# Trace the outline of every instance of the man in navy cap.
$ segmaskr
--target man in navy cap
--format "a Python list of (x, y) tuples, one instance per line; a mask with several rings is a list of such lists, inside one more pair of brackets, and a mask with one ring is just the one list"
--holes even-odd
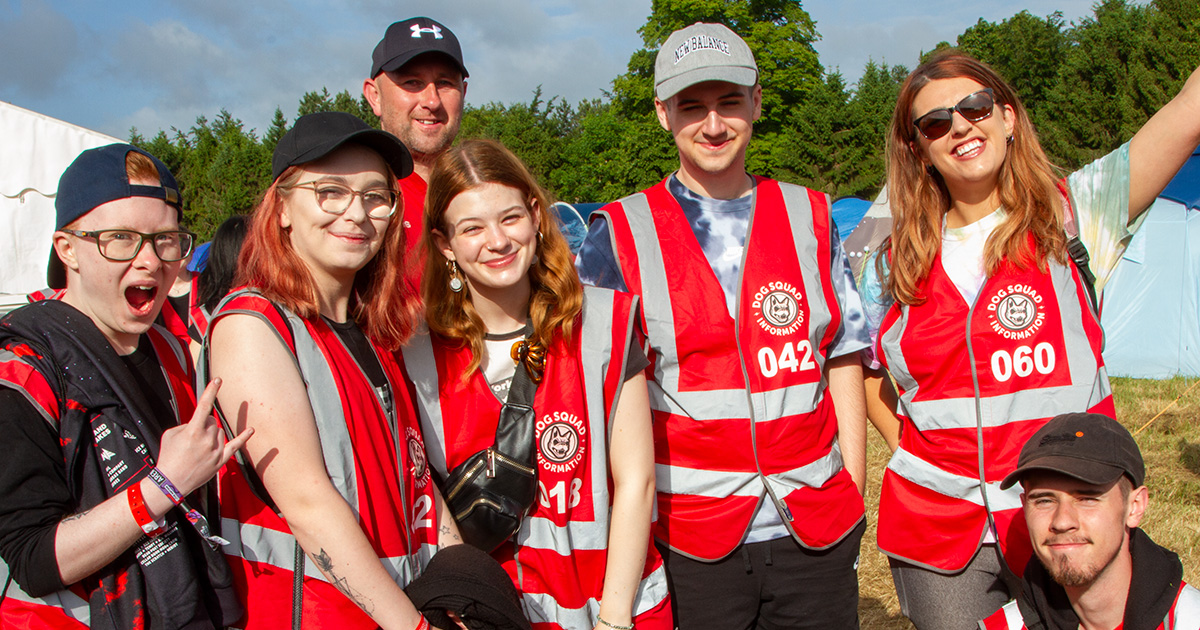
[(451, 146), (458, 132), (462, 116), (468, 73), (463, 62), (460, 44), (454, 33), (438, 22), (426, 17), (415, 17), (391, 24), (373, 52), (370, 76), (363, 82), (363, 94), (380, 120), (383, 129), (398, 137), (411, 153), (414, 163), (413, 174), (399, 181), (404, 203), (404, 221), (406, 241), (411, 251), (419, 239), (428, 177), (437, 158)]
[(1027, 565), (1018, 598), (979, 624), (985, 630), (1017, 630), (1028, 627), (1049, 630), (1101, 629), (1149, 630), (1154, 629), (1195, 630), (1200, 627), (1200, 592), (1183, 582), (1181, 562), (1176, 554), (1156, 544), (1138, 527), (1148, 506), (1148, 490), (1144, 484), (1145, 468), (1138, 446), (1127, 430), (1113, 419), (1098, 414), (1078, 413), (1057, 416), (1033, 435), (1021, 450), (1017, 469), (1000, 483), (1003, 490), (1020, 481), (1024, 490), (1021, 500), (1036, 558)]
[(248, 432), (227, 443), (210, 412), (218, 385), (209, 387), (197, 403), (188, 353), (171, 334), (154, 323), (183, 260), (191, 252), (194, 236), (180, 228), (181, 200), (174, 178), (160, 161), (132, 145), (115, 144), (83, 152), (65, 171), (59, 183), (49, 281), (61, 293), (16, 310), (0, 321), (0, 428), (8, 447), (0, 465), (0, 578), (7, 588), (0, 611), (0, 627), (184, 628), (225, 627), (242, 615), (219, 545), (224, 542), (208, 528), (206, 483), (249, 436)]

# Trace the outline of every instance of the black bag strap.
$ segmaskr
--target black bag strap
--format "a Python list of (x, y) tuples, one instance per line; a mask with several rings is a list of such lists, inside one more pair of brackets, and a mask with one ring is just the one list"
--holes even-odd
[(529, 468), (534, 468), (534, 432), (535, 416), (532, 406), (538, 385), (531, 376), (524, 362), (518, 362), (506, 401), (502, 407), (499, 421), (497, 425), (494, 449), (505, 456)]
[(1079, 273), (1089, 297), (1089, 302), (1095, 315), (1099, 316), (1099, 306), (1095, 288), (1096, 277), (1090, 269), (1090, 257), (1086, 246), (1079, 237), (1079, 233), (1074, 214), (1069, 190), (1061, 180), (1057, 185), (1062, 196), (1064, 230), (1068, 238), (1067, 245), (1068, 254)]

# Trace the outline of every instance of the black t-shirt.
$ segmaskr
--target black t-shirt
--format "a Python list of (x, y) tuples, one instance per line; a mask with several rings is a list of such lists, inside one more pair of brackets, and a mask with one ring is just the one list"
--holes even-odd
[(354, 321), (336, 322), (322, 315), (323, 320), (331, 327), (363, 371), (374, 389), (384, 403), (385, 410), (390, 418), (393, 412), (393, 402), (390, 384), (381, 364), (364, 332)]
[[(0, 434), (5, 436), (10, 447), (0, 461), (0, 554), (9, 567), (14, 579), (25, 591), (34, 596), (46, 595), (63, 589), (54, 547), (57, 525), (63, 518), (76, 510), (77, 501), (68, 491), (65, 466), (57, 429), (45, 420), (35, 405), (16, 390), (0, 386)], [(176, 424), (167, 381), (148, 337), (142, 334), (135, 352), (122, 358), (145, 395), (157, 423), (148, 427), (149, 439), (157, 442), (165, 429)]]

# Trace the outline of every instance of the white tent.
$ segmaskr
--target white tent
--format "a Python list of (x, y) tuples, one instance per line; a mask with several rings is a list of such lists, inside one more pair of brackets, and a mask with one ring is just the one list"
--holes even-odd
[(4, 139), (0, 152), (0, 313), (25, 302), (25, 294), (46, 287), (46, 273), (55, 216), (54, 200), (60, 175), (81, 151), (121, 140), (0, 101), (0, 138)]

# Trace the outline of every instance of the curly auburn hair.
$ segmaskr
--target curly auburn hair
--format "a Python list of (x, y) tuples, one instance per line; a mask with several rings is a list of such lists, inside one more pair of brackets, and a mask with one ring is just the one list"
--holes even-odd
[(426, 317), (431, 332), (469, 346), (473, 356), (464, 377), (477, 370), (483, 358), (485, 327), (472, 303), (469, 288), (455, 293), (448, 288), (450, 277), (446, 261), (434, 243), (434, 229), (449, 234), (445, 221), (446, 210), (456, 196), (483, 184), (498, 184), (516, 189), (526, 201), (527, 210), (536, 201), (539, 212), (539, 243), (536, 260), (530, 268), (531, 291), (529, 311), (533, 329), (531, 340), (546, 347), (558, 333), (569, 343), (582, 307), (582, 286), (575, 271), (572, 254), (551, 210), (549, 196), (518, 157), (500, 143), (489, 140), (467, 140), (438, 157), (430, 177), (425, 206), (422, 242), (425, 264), (422, 286)]

